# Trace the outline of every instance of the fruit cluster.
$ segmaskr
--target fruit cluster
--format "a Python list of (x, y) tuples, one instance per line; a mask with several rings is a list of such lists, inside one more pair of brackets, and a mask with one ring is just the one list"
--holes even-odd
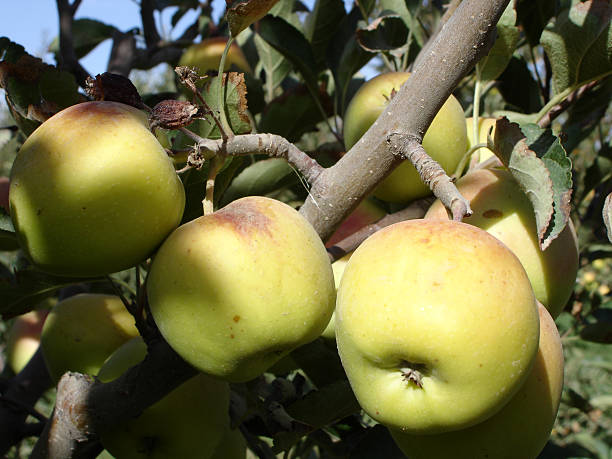
[[(458, 189), (471, 201), (474, 214), (462, 223), (449, 221), (442, 203), (434, 203), (424, 219), (396, 223), (372, 235), (353, 253), (332, 265), (322, 242), (310, 223), (289, 205), (266, 197), (242, 198), (217, 211), (180, 225), (185, 201), (184, 188), (163, 148), (152, 134), (142, 111), (114, 102), (87, 102), (70, 107), (48, 120), (26, 140), (13, 165), (10, 183), (10, 213), (24, 253), (38, 269), (59, 275), (90, 277), (105, 275), (140, 264), (152, 256), (145, 284), (150, 313), (163, 337), (182, 358), (201, 372), (138, 417), (100, 431), (103, 445), (116, 457), (244, 457), (246, 445), (239, 431), (229, 429), (229, 383), (251, 381), (300, 346), (321, 336), (336, 339), (338, 351), (352, 388), (364, 412), (388, 428), (397, 443), (411, 458), (535, 457), (546, 442), (557, 411), (563, 379), (563, 358), (559, 336), (553, 320), (568, 300), (577, 271), (577, 241), (570, 224), (545, 253), (539, 250), (531, 206), (507, 171), (484, 169), (472, 172), (457, 182)], [(41, 338), (42, 352), (52, 378), (57, 382), (67, 370), (96, 375), (102, 382), (111, 381), (144, 358), (147, 349), (121, 299), (113, 295), (81, 294), (57, 303), (46, 319)], [(469, 145), (464, 115), (457, 101), (451, 98), (442, 108), (424, 139), (424, 148), (450, 172), (456, 168)], [(349, 149), (376, 119), (407, 74), (386, 74), (365, 85), (353, 100), (345, 119), (345, 139)], [(403, 164), (373, 192), (378, 199), (406, 203), (428, 193), (413, 167)], [(167, 430), (159, 419), (186, 419)], [(199, 438), (197, 453), (193, 451), (193, 436)]]

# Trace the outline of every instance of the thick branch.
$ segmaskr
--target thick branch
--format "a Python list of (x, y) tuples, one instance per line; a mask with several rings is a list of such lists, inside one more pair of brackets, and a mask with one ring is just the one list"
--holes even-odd
[(129, 32), (125, 33), (117, 31), (114, 31), (113, 36), (113, 43), (107, 67), (108, 72), (121, 75), (127, 77), (131, 71), (137, 50), (135, 37)]
[(144, 37), (147, 48), (151, 48), (157, 45), (161, 39), (156, 26), (154, 16), (154, 6), (152, 0), (142, 0), (140, 11)]
[(68, 0), (57, 0), (57, 4), (59, 19), (59, 41), (60, 45), (59, 60), (59, 67), (68, 71), (74, 74), (80, 86), (85, 88), (85, 82), (89, 75), (77, 59), (72, 40), (72, 28), (73, 18), (80, 3), (80, 0), (77, 0), (71, 5)]
[(9, 380), (0, 400), (0, 456), (4, 456), (9, 449), (28, 435), (27, 426), (25, 422), (31, 409), (46, 390), (53, 386), (39, 349), (21, 372)]
[(400, 162), (388, 148), (386, 140), (391, 133), (421, 139), (438, 111), (461, 79), (488, 52), (495, 38), (495, 26), (509, 0), (482, 1), (478, 0), (464, 0), (439, 33), (419, 65), (378, 119), (350, 151), (332, 167), (324, 171), (313, 185), (310, 195), (300, 211), (313, 225), (323, 239), (327, 239), (342, 220), (356, 207), (360, 200), (394, 169)]

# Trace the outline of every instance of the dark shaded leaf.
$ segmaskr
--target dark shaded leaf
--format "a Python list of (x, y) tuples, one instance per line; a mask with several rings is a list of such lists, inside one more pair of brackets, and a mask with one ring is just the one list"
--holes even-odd
[(396, 15), (386, 15), (377, 18), (371, 23), (365, 27), (357, 30), (357, 39), (361, 47), (370, 52), (389, 51), (403, 47), (407, 44), (408, 34), (408, 28), (402, 19)]
[(0, 251), (10, 251), (17, 250), (19, 247), (16, 234), (10, 217), (4, 210), (5, 209), (0, 208)]
[(383, 457), (386, 459), (403, 459), (405, 456), (396, 444), (389, 432), (387, 428), (380, 424), (368, 429), (364, 437), (357, 445), (351, 453), (348, 459), (367, 459), (375, 457)]
[(264, 17), (275, 4), (279, 0), (239, 0), (231, 3), (227, 10), (226, 16), (232, 37), (236, 37), (240, 32), (248, 27), (253, 23)]
[(498, 83), (497, 87), (504, 99), (510, 106), (510, 110), (520, 111), (524, 113), (537, 113), (542, 107), (541, 95), (538, 84), (529, 70), (528, 65), (522, 56), (514, 55), (510, 60), (507, 66), (503, 72), (498, 78)]
[[(118, 30), (114, 26), (92, 19), (82, 18), (73, 20), (72, 31), (73, 44), (76, 56), (80, 59), (88, 54), (101, 43), (106, 40), (112, 38), (113, 33)], [(49, 51), (55, 54), (56, 62), (59, 62), (59, 37), (56, 37), (49, 47)]]
[(305, 24), (305, 36), (310, 41), (312, 50), (319, 70), (323, 69), (326, 64), (326, 52), (331, 41), (346, 13), (342, 0), (317, 0), (314, 5), (312, 12), (307, 16)]
[(516, 8), (518, 19), (517, 23), (521, 24), (530, 45), (533, 47), (539, 44), (541, 34), (544, 28), (555, 13), (557, 0), (540, 0), (536, 1), (530, 0), (518, 0)]
[(542, 33), (541, 41), (548, 57), (553, 71), (553, 88), (556, 94), (568, 89), (575, 88), (591, 80), (600, 78), (612, 72), (612, 28), (610, 22), (612, 15), (612, 7), (608, 0), (587, 0), (589, 1), (575, 3), (572, 7), (560, 13), (553, 24), (549, 24)]

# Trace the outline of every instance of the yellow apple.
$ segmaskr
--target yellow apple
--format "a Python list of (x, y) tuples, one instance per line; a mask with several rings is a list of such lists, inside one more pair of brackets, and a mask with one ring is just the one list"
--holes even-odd
[(14, 162), (11, 173), (10, 194), (11, 214), (20, 243), (34, 264), (41, 269), (58, 275), (81, 276), (98, 276), (129, 268), (144, 260), (181, 221), (185, 201), (184, 188), (163, 148), (149, 130), (146, 114), (130, 106), (113, 102), (86, 102), (69, 107), (47, 120), (25, 141)]
[(105, 294), (78, 294), (57, 303), (50, 312), (44, 324), (41, 336), (41, 348), (46, 365), (53, 380), (57, 382), (66, 371), (73, 371), (92, 375), (96, 374), (108, 356), (124, 343), (138, 334), (133, 317), (127, 310), (119, 297)]
[[(470, 200), (473, 216), (464, 218), (464, 222), (482, 228), (500, 240), (514, 252), (523, 265), (529, 277), (537, 299), (546, 306), (554, 319), (561, 313), (573, 290), (578, 268), (578, 250), (577, 239), (571, 222), (544, 252), (540, 250), (533, 207), (526, 196), (521, 190), (509, 171), (500, 169), (482, 169), (470, 173), (458, 180), (456, 184), (462, 195)], [(425, 219), (448, 219), (447, 213), (441, 202), (435, 201), (426, 214)]]
[[(372, 125), (388, 104), (392, 91), (398, 91), (410, 74), (405, 72), (391, 72), (380, 75), (365, 83), (357, 92), (347, 108), (344, 120), (344, 139), (346, 148), (350, 149)], [(423, 138), (423, 147), (430, 156), (439, 163), (446, 172), (452, 174), (467, 150), (468, 141), (463, 110), (459, 102), (451, 95), (440, 109)], [(409, 161), (405, 161), (374, 189), (374, 196), (386, 201), (404, 203), (429, 195), (431, 191), (422, 181), (413, 165)]]
[[(466, 124), (468, 140), (468, 149), (479, 143), (483, 143), (486, 144), (488, 135), (493, 137), (495, 132), (495, 124), (498, 118), (479, 118), (478, 125), (478, 140), (474, 141), (473, 128), (473, 117), (468, 117), (466, 120)], [(493, 152), (487, 148), (479, 148), (474, 154), (478, 155), (478, 162), (482, 162), (491, 157), (495, 156)]]
[(7, 362), (9, 366), (15, 374), (19, 373), (38, 349), (40, 342), (40, 336), (44, 322), (49, 311), (45, 309), (31, 311), (16, 318), (8, 331), (6, 339), (6, 353)]
[(476, 424), (491, 416), (510, 400), (526, 379), (537, 355), (539, 324), (536, 302), (527, 276), (516, 256), (499, 241), (481, 229), (463, 223), (451, 221), (411, 220), (391, 225), (370, 236), (355, 251), (348, 262), (339, 287), (336, 309), (336, 337), (339, 353), (353, 391), (362, 408), (374, 419), (388, 427), (415, 434), (430, 434), (460, 429)]
[(235, 382), (247, 381), (259, 375), (295, 348), (319, 337), (327, 324), (333, 311), (335, 299), (334, 281), (329, 259), (321, 240), (310, 224), (293, 208), (277, 200), (254, 196), (234, 201), (219, 211), (184, 224), (172, 233), (158, 251), (152, 263), (147, 283), (148, 296), (153, 317), (163, 336), (179, 355), (201, 371)]
[[(181, 66), (196, 67), (199, 74), (202, 75), (210, 71), (218, 71), (222, 55), (227, 42), (227, 37), (214, 37), (203, 40), (199, 43), (189, 46), (182, 55), (177, 65)], [(233, 66), (237, 67), (241, 72), (250, 73), (251, 69), (242, 51), (235, 41), (231, 45), (225, 60), (224, 71), (228, 71)]]
[[(332, 263), (332, 269), (334, 277), (335, 287), (337, 291), (340, 284), (341, 279), (346, 266), (353, 252), (350, 252), (345, 255), (339, 259)], [(324, 331), (320, 334), (323, 338), (335, 340), (335, 311)]]
[[(100, 429), (100, 437), (102, 445), (117, 459), (149, 458), (154, 459), (179, 458), (189, 458), (208, 459), (213, 457), (223, 438), (229, 430), (229, 387), (227, 383), (200, 373), (179, 386), (158, 402), (144, 410), (138, 418), (126, 420)], [(137, 337), (120, 346), (108, 359), (101, 368), (97, 378), (103, 382), (108, 382), (117, 378), (129, 368), (143, 360), (146, 354), (146, 346), (141, 337)]]
[(517, 459), (535, 459), (544, 447), (550, 435), (558, 411), (563, 384), (563, 351), (560, 338), (553, 319), (545, 308), (541, 304), (539, 308), (540, 324), (540, 334), (538, 354), (533, 368), (524, 384), (509, 402), (497, 413), (485, 421), (470, 428), (433, 435), (415, 436), (392, 430), (391, 434), (400, 448), (412, 459)]

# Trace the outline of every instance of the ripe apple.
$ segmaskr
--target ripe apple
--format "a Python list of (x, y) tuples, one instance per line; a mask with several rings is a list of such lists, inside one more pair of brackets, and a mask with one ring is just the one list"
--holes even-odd
[(109, 355), (125, 342), (139, 334), (135, 326), (133, 317), (126, 309), (119, 297), (105, 294), (78, 294), (57, 303), (47, 317), (41, 335), (41, 347), (44, 359), (52, 379), (57, 383), (66, 370), (95, 375)]
[(490, 234), (473, 226), (453, 221), (411, 220), (391, 225), (370, 236), (355, 250), (346, 267), (339, 288), (336, 309), (336, 339), (341, 360), (352, 388), (362, 408), (374, 419), (388, 427), (415, 434), (430, 434), (465, 428), (478, 423), (494, 414), (516, 393), (527, 377), (537, 354), (539, 327), (538, 313), (532, 289), (524, 269), (514, 254)]
[[(479, 143), (487, 143), (487, 138), (489, 134), (493, 137), (495, 132), (495, 124), (498, 118), (479, 118), (478, 123), (478, 138), (475, 142), (473, 132), (473, 117), (466, 118), (466, 123), (468, 142), (468, 149)], [(481, 148), (473, 153), (478, 155), (478, 162), (482, 162), (495, 155), (492, 151), (487, 148)]]
[[(344, 139), (346, 148), (350, 149), (378, 118), (390, 100), (392, 91), (398, 91), (410, 74), (405, 72), (391, 72), (380, 75), (365, 83), (357, 92), (347, 108), (344, 120)], [(442, 166), (447, 173), (453, 173), (467, 149), (468, 141), (463, 110), (459, 102), (451, 95), (440, 109), (423, 138), (423, 146), (427, 153)], [(413, 165), (409, 161), (405, 161), (374, 189), (374, 196), (389, 202), (405, 203), (431, 194), (430, 190), (422, 181)]]
[(49, 311), (45, 309), (31, 311), (16, 318), (12, 324), (7, 334), (6, 341), (6, 353), (7, 362), (9, 366), (15, 374), (19, 373), (38, 349), (40, 342), (40, 336), (44, 322)]
[(400, 448), (412, 459), (483, 459), (487, 458), (504, 459), (535, 459), (547, 443), (555, 420), (560, 401), (563, 384), (563, 351), (560, 338), (553, 319), (543, 306), (539, 304), (540, 329), (539, 348), (535, 363), (526, 381), (510, 401), (496, 414), (479, 424), (465, 429), (433, 435), (424, 435), (420, 436), (405, 434), (398, 430), (392, 430), (391, 434)]
[[(348, 262), (353, 252), (350, 252), (345, 255), (339, 259), (332, 263), (332, 269), (334, 277), (334, 281), (336, 290), (339, 288), (340, 282), (345, 269)], [(335, 311), (331, 317), (329, 322), (325, 329), (320, 336), (327, 339), (335, 340)]]
[(41, 269), (58, 275), (81, 276), (97, 276), (126, 269), (144, 260), (180, 222), (185, 202), (184, 189), (169, 158), (148, 127), (146, 114), (132, 107), (114, 102), (86, 102), (69, 107), (44, 122), (24, 143), (16, 158), (11, 171), (10, 198), (11, 214), (20, 243), (34, 264)]
[[(199, 74), (203, 75), (210, 71), (218, 71), (222, 55), (227, 42), (227, 37), (214, 37), (203, 40), (199, 43), (189, 46), (182, 55), (177, 65), (181, 66), (196, 67)], [(228, 71), (233, 65), (243, 72), (250, 73), (251, 69), (242, 51), (235, 41), (231, 45), (225, 60), (224, 71)]]
[[(463, 196), (470, 201), (473, 215), (462, 220), (466, 223), (482, 228), (500, 240), (514, 252), (523, 265), (529, 277), (537, 299), (546, 306), (554, 319), (560, 314), (568, 300), (574, 287), (579, 261), (577, 239), (571, 222), (544, 252), (539, 249), (534, 211), (531, 203), (521, 190), (509, 171), (500, 169), (482, 169), (471, 172), (457, 181), (456, 185)], [(448, 219), (447, 213), (441, 202), (437, 201), (430, 208), (426, 214), (425, 219)]]
[(233, 201), (221, 210), (186, 223), (173, 232), (163, 244), (153, 260), (147, 283), (148, 297), (153, 317), (165, 339), (186, 361), (202, 371), (233, 382), (243, 382), (256, 377), (292, 350), (319, 337), (331, 317), (335, 300), (334, 280), (328, 256), (321, 240), (310, 224), (293, 208), (275, 199), (253, 196)]
[[(126, 458), (199, 458), (203, 459), (212, 458), (223, 437), (229, 430), (229, 387), (227, 383), (203, 374), (199, 374), (181, 385), (159, 401), (142, 412), (138, 418), (126, 420), (117, 424), (100, 429), (100, 438), (103, 445), (112, 455), (119, 459)], [(136, 337), (122, 345), (109, 357), (100, 370), (97, 378), (103, 382), (113, 381), (128, 369), (143, 360), (146, 354), (146, 345), (141, 337)]]

